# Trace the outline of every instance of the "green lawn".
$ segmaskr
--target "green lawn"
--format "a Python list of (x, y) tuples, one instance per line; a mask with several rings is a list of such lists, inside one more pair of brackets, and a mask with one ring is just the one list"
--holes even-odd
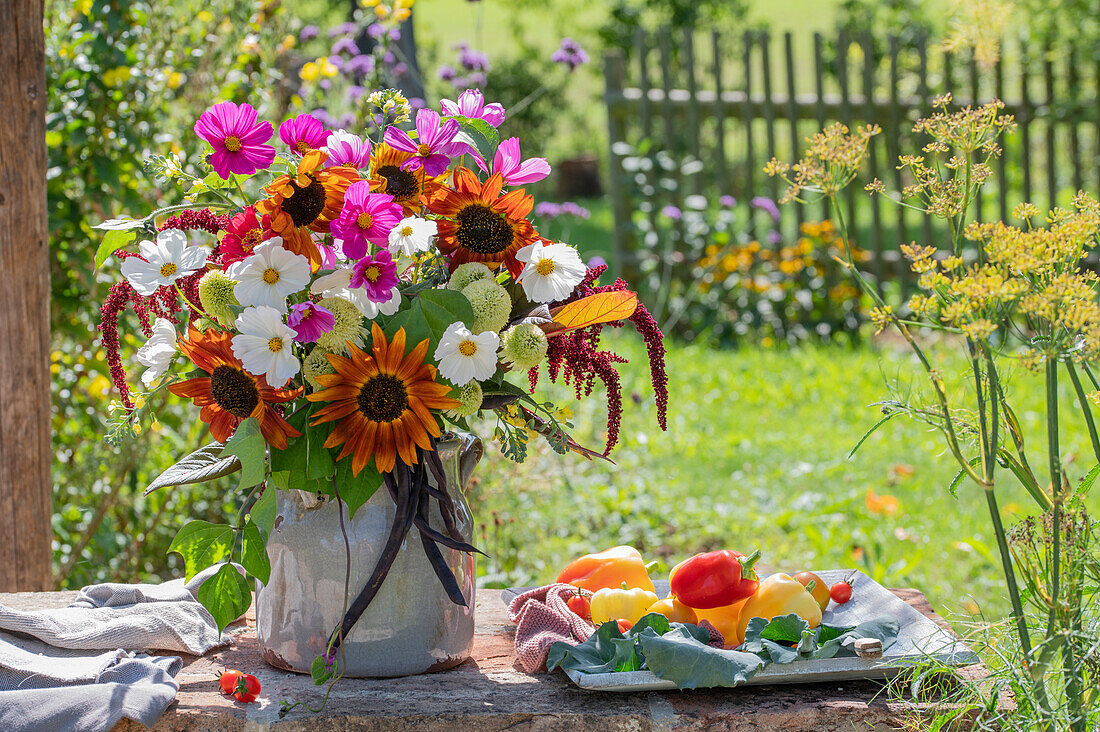
[[(655, 424), (645, 356), (638, 340), (623, 333), (612, 344), (632, 361), (623, 370), (626, 407), (622, 443), (613, 455), (618, 466), (586, 462), (573, 454), (562, 458), (542, 448), (521, 467), (507, 462), (491, 445), (475, 493), (475, 514), (484, 525), (480, 544), (491, 556), (480, 563), (483, 584), (495, 586), (549, 582), (570, 557), (627, 542), (660, 561), (659, 574), (690, 553), (717, 548), (762, 549), (764, 566), (771, 569), (858, 567), (887, 585), (921, 588), (939, 609), (967, 616), (1003, 617), (1009, 608), (1001, 589), (999, 564), (983, 495), (966, 483), (954, 499), (946, 488), (955, 471), (936, 434), (909, 422), (895, 421), (870, 438), (851, 461), (845, 455), (878, 416), (871, 403), (887, 395), (884, 377), (906, 379), (917, 373), (908, 354), (892, 348), (807, 347), (799, 349), (718, 351), (691, 344), (670, 348), (671, 397), (668, 433), (662, 433)], [(1011, 393), (1021, 395), (1019, 416), (1032, 440), (1041, 445), (1040, 381), (1028, 373), (1016, 373), (1010, 380)], [(576, 406), (578, 435), (582, 442), (602, 444), (603, 415), (600, 392)], [(1026, 493), (1005, 481), (999, 492), (1006, 524), (1033, 510)], [(1081, 454), (1069, 473), (1078, 479), (1090, 467), (1084, 430), (1066, 423), (1067, 448)], [(897, 497), (901, 505), (897, 515), (874, 515), (866, 506), (867, 489)], [(962, 361), (947, 359), (944, 374), (961, 374)], [(551, 393), (564, 401), (571, 394), (557, 389)], [(1040, 451), (1033, 463), (1046, 464)]]

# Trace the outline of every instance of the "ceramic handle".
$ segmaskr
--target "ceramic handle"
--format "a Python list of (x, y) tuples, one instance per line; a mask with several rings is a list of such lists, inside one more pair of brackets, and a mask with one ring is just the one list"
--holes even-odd
[(470, 434), (462, 434), (459, 452), (459, 466), (458, 487), (464, 493), (469, 481), (478, 463), (483, 456), (484, 452), (483, 444), (478, 436)]

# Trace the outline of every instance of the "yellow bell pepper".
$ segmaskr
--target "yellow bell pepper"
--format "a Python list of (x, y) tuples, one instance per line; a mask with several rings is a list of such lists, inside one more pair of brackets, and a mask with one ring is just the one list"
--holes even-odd
[(586, 555), (574, 560), (562, 570), (557, 581), (595, 592), (602, 588), (619, 588), (623, 583), (632, 588), (637, 587), (653, 592), (655, 588), (640, 552), (633, 547), (622, 545), (600, 552)]
[(755, 617), (760, 617), (770, 620), (777, 616), (794, 613), (808, 622), (811, 628), (815, 628), (821, 623), (822, 613), (817, 601), (798, 580), (786, 574), (773, 574), (762, 581), (757, 591), (746, 603), (742, 609), (738, 625), (738, 635), (743, 640), (745, 631), (750, 620)]
[(628, 588), (624, 582), (621, 588), (603, 588), (596, 591), (590, 600), (592, 621), (597, 627), (605, 622), (622, 619), (628, 621), (632, 625), (645, 615), (649, 610), (659, 599), (655, 593), (641, 588)]
[(649, 613), (655, 613), (663, 615), (671, 622), (676, 622), (688, 624), (696, 624), (698, 621), (695, 611), (672, 596), (655, 602), (648, 610)]
[(726, 647), (737, 647), (744, 641), (743, 630), (739, 624), (742, 610), (750, 598), (746, 598), (729, 605), (707, 609), (693, 609), (699, 621), (706, 620), (718, 630), (723, 636)]

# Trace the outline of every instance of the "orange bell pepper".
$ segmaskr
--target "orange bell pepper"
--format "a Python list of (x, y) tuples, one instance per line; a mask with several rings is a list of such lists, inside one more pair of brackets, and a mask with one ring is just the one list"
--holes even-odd
[(726, 647), (735, 647), (741, 645), (744, 640), (744, 631), (740, 624), (741, 611), (750, 599), (746, 598), (729, 605), (707, 609), (693, 609), (700, 622), (706, 620), (716, 628), (723, 636)]
[(656, 589), (648, 574), (645, 563), (639, 551), (631, 546), (618, 546), (601, 552), (583, 556), (573, 561), (563, 569), (557, 581), (595, 592), (604, 588), (620, 588), (625, 584), (629, 588), (639, 588), (652, 592)]

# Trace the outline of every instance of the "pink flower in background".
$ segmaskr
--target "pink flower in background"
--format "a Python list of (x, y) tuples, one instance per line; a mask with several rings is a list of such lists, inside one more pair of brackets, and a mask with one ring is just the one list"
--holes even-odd
[(228, 179), (231, 174), (249, 175), (270, 166), (275, 158), (275, 148), (267, 143), (272, 138), (273, 130), (271, 123), (258, 121), (256, 109), (249, 104), (238, 104), (226, 101), (214, 105), (200, 116), (194, 126), (196, 135), (211, 145), (215, 151), (209, 156), (210, 164), (221, 178)]
[(500, 103), (485, 104), (484, 96), (479, 89), (466, 89), (458, 98), (457, 102), (446, 99), (441, 100), (441, 107), (445, 116), (459, 116), (471, 118), (482, 119), (494, 127), (498, 127), (505, 120), (505, 109)]
[(568, 37), (562, 39), (561, 46), (554, 53), (551, 57), (551, 61), (565, 65), (570, 71), (574, 71), (578, 67), (583, 64), (588, 62), (589, 56), (581, 46), (575, 41)]
[(350, 259), (358, 259), (367, 254), (368, 243), (383, 247), (387, 246), (390, 232), (397, 224), (403, 216), (403, 209), (389, 194), (371, 193), (369, 181), (356, 181), (345, 192), (344, 205), (338, 218), (332, 222), (331, 227), (334, 237), (342, 241), (343, 254)]
[[(526, 160), (522, 160), (519, 141), (517, 137), (512, 137), (500, 142), (494, 157), (492, 173), (501, 174), (507, 185), (519, 185), (535, 182), (546, 178), (551, 171), (551, 167), (545, 158), (533, 158)], [(481, 169), (488, 173), (484, 163), (479, 156), (475, 156), (475, 160)]]
[(287, 323), (296, 333), (294, 340), (301, 343), (315, 342), (320, 336), (331, 331), (335, 325), (335, 315), (327, 309), (310, 301), (291, 305)]
[(418, 138), (414, 141), (409, 134), (395, 126), (388, 127), (385, 132), (384, 142), (394, 148), (415, 155), (402, 164), (402, 169), (409, 171), (423, 169), (428, 176), (438, 175), (446, 170), (450, 162), (454, 139), (461, 127), (455, 119), (442, 122), (440, 115), (433, 110), (422, 109), (417, 112), (415, 125)]
[(279, 136), (282, 142), (289, 146), (293, 152), (299, 155), (303, 155), (311, 150), (324, 148), (328, 138), (331, 133), (324, 129), (322, 122), (309, 114), (304, 113), (295, 117), (288, 119), (281, 124), (279, 130)]
[(348, 166), (356, 168), (362, 168), (368, 165), (371, 154), (371, 145), (369, 141), (358, 137), (344, 130), (336, 130), (331, 132), (324, 149), (330, 154), (323, 167), (342, 166)]
[(386, 303), (393, 297), (393, 290), (399, 282), (396, 272), (396, 266), (388, 250), (383, 249), (374, 255), (369, 255), (359, 260), (353, 267), (350, 283), (351, 288), (365, 288), (368, 299), (375, 303)]

